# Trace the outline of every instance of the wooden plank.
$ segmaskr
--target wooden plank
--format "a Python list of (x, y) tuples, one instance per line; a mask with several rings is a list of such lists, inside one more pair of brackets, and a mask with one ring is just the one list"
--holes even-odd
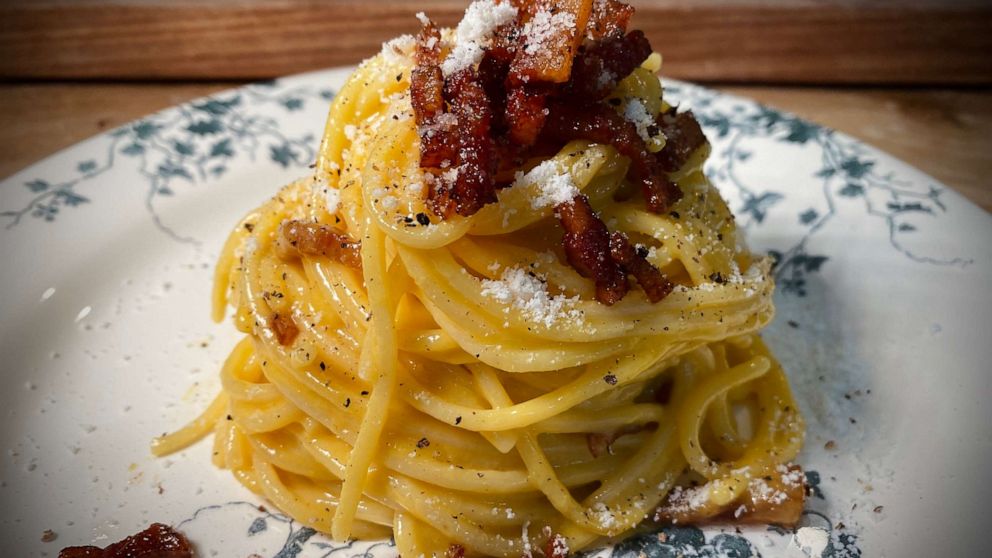
[[(382, 41), (418, 28), (412, 13), (421, 9), (445, 25), (458, 20), (468, 0), (380, 0), (315, 2), (308, 0), (194, 2), (190, 0), (44, 0), (0, 5), (0, 79), (259, 79), (338, 65), (353, 64), (379, 51)], [(992, 3), (980, 0), (699, 0), (635, 0), (638, 10), (634, 25), (645, 30), (655, 47), (666, 56), (666, 74), (690, 80), (783, 83), (992, 84)]]
[[(987, 210), (992, 211), (992, 157), (992, 91), (859, 89), (775, 87), (732, 87), (728, 92), (754, 98), (856, 136), (908, 162), (947, 184)], [(0, 85), (0, 179), (45, 156), (95, 134), (157, 110), (232, 86), (220, 83), (176, 84), (54, 84)]]

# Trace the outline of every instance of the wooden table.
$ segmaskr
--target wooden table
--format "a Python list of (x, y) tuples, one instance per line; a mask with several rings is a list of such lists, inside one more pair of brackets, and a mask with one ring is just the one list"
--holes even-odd
[[(992, 13), (992, 2), (979, 0), (628, 0), (639, 9), (632, 26), (643, 29), (654, 46), (665, 54), (665, 74), (700, 82), (784, 109), (859, 138), (911, 163), (992, 212)], [(445, 25), (456, 22), (469, 0), (212, 0), (36, 0), (0, 3), (0, 179), (49, 154), (106, 129), (172, 105), (256, 79), (355, 62), (375, 52), (383, 39), (416, 30), (415, 10), (423, 10)]]

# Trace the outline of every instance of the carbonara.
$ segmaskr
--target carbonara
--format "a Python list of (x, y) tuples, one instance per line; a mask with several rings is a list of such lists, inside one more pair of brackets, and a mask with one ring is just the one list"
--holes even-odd
[(156, 455), (170, 454), (213, 432), (214, 463), (296, 520), (340, 540), (394, 537), (403, 556), (568, 554), (651, 521), (699, 522), (719, 520), (791, 523), (803, 506), (802, 472), (792, 464), (805, 430), (782, 369), (757, 334), (773, 317), (770, 260), (750, 253), (724, 200), (701, 171), (710, 149), (691, 114), (668, 105), (657, 76), (661, 61), (638, 32), (625, 32), (631, 8), (613, 0), (549, 2), (473, 2), (457, 29), (439, 29), (424, 15), (420, 36), (395, 39), (355, 71), (333, 101), (313, 174), (290, 184), (236, 225), (217, 262), (213, 314), (218, 321), (233, 307), (235, 326), (245, 334), (221, 369), (221, 393), (198, 420), (152, 443)]

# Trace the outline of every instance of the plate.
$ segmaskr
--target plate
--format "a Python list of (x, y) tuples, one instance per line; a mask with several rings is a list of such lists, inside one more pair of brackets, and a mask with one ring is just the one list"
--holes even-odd
[[(165, 110), (65, 150), (0, 183), (0, 365), (3, 377), (0, 477), (0, 537), (16, 555), (56, 555), (61, 546), (112, 542), (158, 521), (180, 526), (205, 556), (313, 557), (396, 554), (389, 542), (338, 544), (267, 508), (211, 462), (209, 441), (164, 460), (150, 456), (149, 440), (195, 416), (218, 390), (217, 370), (238, 336), (230, 324), (212, 324), (208, 311), (212, 269), (223, 239), (236, 220), (290, 180), (308, 173), (329, 103), (350, 68), (306, 74), (239, 88)], [(754, 248), (776, 256), (778, 317), (765, 336), (785, 366), (809, 426), (808, 442), (801, 458), (813, 493), (800, 530), (679, 527), (645, 533), (593, 552), (605, 556), (883, 556), (975, 556), (983, 553), (981, 532), (992, 496), (992, 382), (989, 328), (992, 311), (992, 217), (928, 176), (847, 136), (753, 102), (667, 79), (666, 94), (694, 110), (715, 147), (706, 171), (728, 199)]]

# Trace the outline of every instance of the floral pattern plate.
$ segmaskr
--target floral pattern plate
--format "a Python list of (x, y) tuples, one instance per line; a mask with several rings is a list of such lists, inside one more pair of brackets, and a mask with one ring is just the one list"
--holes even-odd
[[(390, 541), (339, 544), (267, 508), (209, 462), (210, 442), (164, 460), (150, 457), (148, 440), (193, 418), (216, 393), (218, 367), (237, 337), (230, 324), (212, 324), (208, 310), (212, 266), (226, 234), (239, 217), (289, 181), (308, 172), (330, 100), (350, 70), (341, 68), (246, 86), (160, 112), (69, 148), (0, 183), (0, 368), (3, 377), (0, 476), (0, 536), (9, 555), (55, 556), (64, 545), (107, 544), (157, 521), (178, 525), (196, 543), (201, 556), (266, 557), (393, 556)], [(992, 366), (992, 293), (992, 217), (935, 180), (849, 137), (749, 101), (669, 79), (666, 94), (696, 112), (715, 148), (706, 171), (728, 198), (753, 246), (776, 257), (778, 318), (765, 335), (787, 369), (810, 428), (802, 459), (812, 493), (801, 529), (680, 527), (650, 530), (589, 553), (607, 557), (898, 556), (987, 556), (983, 533), (992, 499)]]

